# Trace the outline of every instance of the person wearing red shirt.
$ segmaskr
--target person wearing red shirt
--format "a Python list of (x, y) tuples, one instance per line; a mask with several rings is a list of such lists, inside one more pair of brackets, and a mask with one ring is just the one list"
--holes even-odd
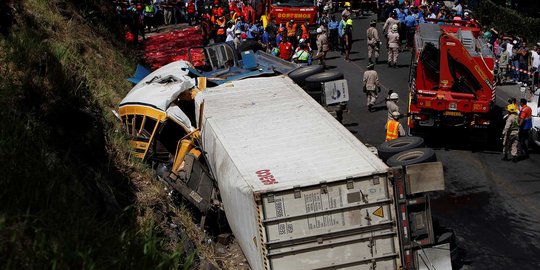
[(521, 108), (519, 114), (519, 146), (520, 158), (528, 158), (528, 146), (529, 144), (528, 139), (530, 130), (532, 127), (532, 110), (527, 104), (527, 100), (524, 98), (520, 99), (520, 104)]
[(279, 51), (280, 51), (279, 55), (281, 59), (288, 61), (291, 59), (293, 51), (293, 45), (290, 41), (289, 43), (288, 39), (285, 37), (284, 36), (280, 44), (279, 45)]

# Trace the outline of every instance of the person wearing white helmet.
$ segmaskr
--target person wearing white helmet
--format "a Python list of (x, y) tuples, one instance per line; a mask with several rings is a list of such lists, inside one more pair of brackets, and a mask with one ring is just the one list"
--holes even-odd
[(317, 39), (316, 43), (318, 52), (317, 51), (317, 55), (313, 58), (319, 60), (319, 64), (325, 66), (325, 59), (326, 55), (329, 50), (329, 46), (328, 39), (326, 33), (322, 27), (318, 27), (320, 28), (317, 28)]
[(393, 112), (392, 115), (391, 119), (388, 120), (386, 124), (386, 136), (385, 141), (388, 141), (396, 139), (401, 136), (405, 136), (406, 134), (404, 129), (399, 120), (400, 115), (399, 112)]
[(391, 30), (387, 35), (388, 41), (388, 46), (387, 44), (388, 54), (388, 66), (391, 67), (397, 68), (397, 60), (399, 55), (400, 41), (400, 36), (398, 32), (398, 24), (393, 24)]
[(241, 38), (242, 31), (240, 29), (236, 29), (234, 35), (235, 33), (235, 37), (234, 37), (233, 41), (235, 48), (239, 48), (238, 47), (242, 41), (242, 36)]
[(399, 107), (397, 104), (397, 103), (399, 99), (399, 95), (391, 90), (390, 89), (389, 97), (386, 102), (387, 110), (387, 120), (393, 119), (392, 118), (392, 113), (396, 112), (399, 113)]

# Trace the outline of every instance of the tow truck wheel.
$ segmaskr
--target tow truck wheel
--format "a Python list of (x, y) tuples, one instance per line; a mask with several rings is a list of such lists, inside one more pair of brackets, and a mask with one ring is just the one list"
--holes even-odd
[(436, 156), (434, 150), (430, 148), (416, 148), (414, 149), (407, 150), (394, 155), (387, 160), (387, 164), (392, 167), (395, 166), (403, 166), (422, 163), (428, 162), (432, 162), (436, 161)]
[(313, 65), (309, 66), (301, 67), (299, 68), (294, 70), (287, 75), (296, 83), (301, 86), (305, 84), (305, 79), (310, 76), (324, 71), (324, 67), (320, 65)]
[(393, 140), (387, 141), (381, 144), (377, 147), (378, 155), (384, 162), (392, 156), (403, 151), (415, 148), (419, 148), (424, 146), (424, 139), (420, 137), (410, 136), (402, 137)]

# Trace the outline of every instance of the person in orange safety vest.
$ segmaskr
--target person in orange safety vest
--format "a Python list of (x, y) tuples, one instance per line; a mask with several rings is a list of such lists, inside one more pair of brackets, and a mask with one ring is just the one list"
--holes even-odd
[(216, 36), (217, 34), (217, 42), (223, 42), (225, 41), (225, 37), (226, 31), (225, 32), (226, 27), (225, 22), (226, 24), (226, 20), (224, 16), (220, 16), (222, 17), (217, 18), (215, 23), (217, 27)]
[(304, 24), (301, 25), (301, 33), (300, 38), (305, 40), (309, 40), (310, 36), (309, 35), (309, 29), (308, 27), (309, 23), (309, 19), (306, 19), (304, 23)]
[(401, 136), (405, 136), (405, 131), (403, 127), (399, 121), (400, 113), (398, 112), (393, 112), (392, 115), (392, 119), (388, 120), (386, 126), (386, 137), (385, 141), (388, 141), (396, 139)]

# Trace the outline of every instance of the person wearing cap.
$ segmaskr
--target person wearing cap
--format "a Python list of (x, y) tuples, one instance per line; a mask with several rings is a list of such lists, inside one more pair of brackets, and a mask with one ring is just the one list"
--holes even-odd
[(349, 18), (351, 14), (351, 6), (350, 2), (345, 2), (344, 4), (344, 8), (345, 8), (342, 12), (342, 17), (347, 16), (345, 17)]
[(376, 20), (372, 20), (370, 23), (370, 27), (367, 29), (366, 36), (367, 34), (368, 60), (369, 62), (373, 62), (373, 58), (375, 58), (375, 64), (376, 62), (377, 64), (379, 55), (380, 43), (378, 32), (376, 28)]
[[(518, 147), (519, 125), (517, 111), (515, 104), (509, 104), (507, 107), (507, 114), (504, 128), (502, 132), (503, 148), (503, 155), (502, 160), (506, 161), (510, 160), (516, 162), (518, 157)], [(508, 156), (509, 153), (511, 155), (511, 159)]]
[(368, 111), (371, 112), (376, 101), (378, 92), (380, 92), (380, 85), (378, 77), (378, 73), (374, 69), (375, 65), (373, 63), (369, 63), (366, 70), (363, 75), (363, 90), (367, 97), (367, 101)]
[(325, 59), (326, 55), (330, 48), (329, 49), (329, 44), (328, 39), (326, 34), (326, 30), (325, 32), (322, 27), (318, 27), (320, 28), (317, 28), (317, 39), (316, 43), (318, 52), (314, 59), (318, 59), (319, 60), (319, 64), (325, 66)]
[(385, 127), (386, 127), (386, 136), (385, 141), (388, 141), (396, 139), (401, 136), (405, 136), (406, 135), (405, 131), (403, 127), (399, 121), (400, 113), (398, 112), (393, 112), (392, 114), (392, 118), (388, 120)]
[(399, 25), (395, 24), (392, 27), (391, 32), (387, 35), (388, 41), (388, 66), (391, 67), (397, 68), (397, 61), (399, 54), (399, 49), (401, 44), (400, 39), (400, 37), (398, 31), (398, 26)]
[(347, 19), (345, 27), (344, 36), (344, 43), (345, 59), (347, 62), (351, 62), (350, 61), (349, 57), (352, 46), (352, 41), (353, 43), (352, 36), (352, 30), (353, 22), (351, 19)]
[(400, 22), (399, 21), (397, 18), (397, 13), (394, 11), (392, 11), (390, 15), (390, 17), (388, 17), (383, 26), (383, 35), (386, 36), (390, 33), (391, 30), (393, 25), (399, 25)]
[(387, 120), (393, 119), (392, 118), (392, 113), (396, 112), (400, 113), (399, 111), (399, 107), (397, 104), (399, 99), (399, 95), (391, 90), (392, 92), (389, 96), (386, 102), (387, 110)]

